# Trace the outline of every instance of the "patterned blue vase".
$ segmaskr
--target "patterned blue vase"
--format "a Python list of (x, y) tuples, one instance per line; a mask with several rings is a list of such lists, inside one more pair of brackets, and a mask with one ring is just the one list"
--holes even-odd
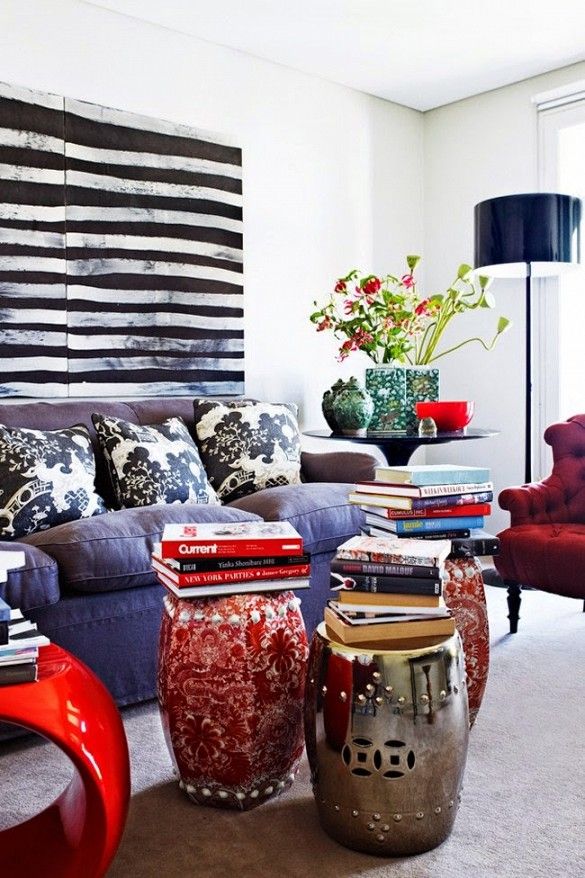
[(388, 366), (379, 366), (366, 369), (366, 388), (374, 401), (374, 411), (369, 426), (369, 431), (382, 431), (405, 430), (409, 433), (417, 433), (418, 422), (415, 409), (415, 403), (422, 401), (436, 401), (439, 397), (439, 369), (414, 366)]

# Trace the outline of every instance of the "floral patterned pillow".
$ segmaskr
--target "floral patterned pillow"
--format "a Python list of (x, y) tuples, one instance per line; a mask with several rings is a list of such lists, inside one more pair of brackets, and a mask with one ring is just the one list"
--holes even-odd
[(211, 483), (224, 503), (269, 487), (300, 483), (300, 437), (296, 418), (291, 406), (280, 404), (241, 402), (225, 403), (201, 399), (194, 401), (196, 432), (202, 460)]
[(106, 512), (104, 502), (95, 489), (95, 460), (88, 429), (82, 425), (51, 431), (20, 428), (10, 428), (0, 425), (0, 539), (16, 539), (53, 526)]
[(176, 416), (156, 425), (138, 425), (110, 416), (93, 413), (92, 418), (107, 464), (114, 491), (121, 507), (130, 508), (161, 504), (190, 503), (219, 504), (219, 500), (208, 480), (195, 443), (182, 419)]

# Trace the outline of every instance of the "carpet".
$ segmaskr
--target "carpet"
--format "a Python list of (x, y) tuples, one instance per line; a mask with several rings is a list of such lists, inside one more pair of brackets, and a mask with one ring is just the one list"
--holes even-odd
[[(471, 737), (461, 807), (451, 837), (436, 850), (408, 859), (383, 859), (346, 850), (325, 836), (318, 823), (305, 760), (298, 781), (280, 798), (243, 815), (192, 805), (174, 783), (154, 703), (123, 711), (132, 757), (133, 795), (126, 832), (107, 878), (208, 878), (305, 878), (507, 878), (552, 878), (585, 876), (583, 831), (585, 811), (585, 761), (582, 742), (585, 725), (585, 615), (579, 602), (531, 591), (524, 594), (519, 634), (507, 636), (505, 590), (487, 587), (492, 636), (492, 663), (485, 700)], [(67, 763), (53, 746), (32, 740), (4, 745), (0, 750), (0, 826), (15, 823), (51, 801), (70, 779)]]

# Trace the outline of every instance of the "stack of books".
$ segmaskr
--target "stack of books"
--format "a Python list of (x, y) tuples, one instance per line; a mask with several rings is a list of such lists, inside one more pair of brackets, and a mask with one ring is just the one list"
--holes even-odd
[(489, 468), (451, 465), (409, 465), (405, 466), (378, 466), (375, 471), (375, 481), (358, 482), (349, 498), (351, 502), (359, 505), (365, 513), (366, 525), (364, 532), (372, 536), (407, 538), (415, 537), (428, 540), (446, 539), (452, 541), (452, 556), (493, 555), (498, 551), (498, 540), (484, 531), (485, 517), (490, 514), (493, 497), (493, 485)]
[(303, 539), (288, 522), (253, 522), (170, 524), (165, 526), (161, 542), (155, 549), (152, 558), (153, 567), (159, 580), (169, 592), (180, 598), (194, 598), (215, 597), (228, 594), (238, 594), (309, 588), (309, 556), (303, 553)]
[(340, 546), (331, 565), (332, 586), (335, 591), (335, 599), (329, 601), (325, 611), (325, 624), (332, 639), (351, 645), (372, 645), (390, 649), (405, 648), (417, 648), (441, 641), (455, 633), (455, 623), (442, 597), (444, 563), (451, 549), (449, 540), (434, 540), (404, 539), (388, 537), (355, 536)]
[(26, 682), (32, 682), (37, 680), (39, 647), (49, 645), (49, 639), (38, 632), (36, 624), (24, 619), (20, 610), (11, 608), (0, 598), (0, 686)]

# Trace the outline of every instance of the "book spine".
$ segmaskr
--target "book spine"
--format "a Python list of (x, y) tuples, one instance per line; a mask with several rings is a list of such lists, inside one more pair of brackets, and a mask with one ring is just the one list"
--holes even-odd
[(469, 516), (488, 516), (491, 512), (491, 508), (489, 504), (485, 503), (483, 504), (473, 504), (453, 506), (445, 506), (437, 508), (426, 508), (407, 510), (400, 510), (387, 508), (385, 512), (369, 514), (378, 514), (380, 518), (386, 518), (390, 520), (413, 519), (425, 518), (434, 519), (441, 517), (445, 517), (451, 519), (457, 519)]
[(37, 680), (38, 669), (36, 662), (11, 666), (5, 668), (0, 667), (0, 686), (13, 685), (26, 682), (33, 682)]
[(493, 491), (484, 491), (475, 493), (465, 493), (442, 496), (414, 498), (412, 500), (412, 510), (449, 508), (451, 506), (460, 506), (476, 504), (491, 503), (493, 499)]
[[(471, 532), (469, 528), (461, 530), (447, 530), (425, 533), (417, 533), (416, 538), (424, 540), (453, 540), (457, 538), (467, 538), (470, 536)], [(400, 538), (412, 538), (412, 534), (396, 534)]]
[(280, 538), (274, 539), (261, 538), (256, 539), (232, 541), (210, 540), (195, 541), (191, 540), (161, 540), (161, 557), (182, 558), (191, 558), (238, 557), (243, 555), (256, 557), (302, 555), (303, 551), (302, 540), (296, 540), (292, 538)]
[(487, 555), (493, 556), (499, 554), (499, 540), (496, 538), (477, 538), (471, 537), (468, 539), (454, 540), (452, 544), (452, 549), (449, 558), (463, 558)]
[(440, 517), (433, 519), (428, 519), (396, 520), (393, 524), (395, 530), (398, 535), (412, 535), (422, 533), (434, 533), (447, 530), (458, 531), (463, 531), (472, 528), (479, 528), (483, 526), (484, 521), (483, 516), (472, 516), (453, 519)]
[(193, 586), (256, 581), (261, 580), (303, 578), (309, 576), (311, 567), (307, 564), (292, 566), (286, 566), (275, 568), (255, 568), (243, 570), (212, 571), (196, 573), (178, 574), (173, 580), (179, 588), (189, 587)]
[(4, 645), (8, 643), (9, 639), (9, 625), (8, 621), (2, 621), (0, 624), (0, 645)]
[(303, 555), (238, 558), (214, 558), (189, 561), (172, 558), (162, 558), (163, 563), (181, 573), (197, 573), (221, 571), (244, 570), (251, 568), (271, 568), (291, 566), (310, 563), (310, 555)]
[[(375, 472), (375, 478), (382, 481), (386, 480), (390, 482), (394, 481), (418, 487), (456, 485), (463, 484), (462, 479), (471, 477), (475, 479), (475, 483), (486, 482), (490, 480), (491, 474), (490, 470), (486, 468), (476, 468), (472, 472), (468, 469), (457, 469), (411, 470), (407, 467), (397, 470), (386, 467), (376, 467)], [(403, 482), (401, 477), (405, 477)]]
[[(346, 577), (354, 583), (358, 590), (390, 594), (435, 595), (442, 595), (442, 580), (433, 580), (421, 577), (407, 577), (381, 576), (362, 574), (353, 574)], [(334, 589), (340, 585), (339, 575), (331, 577), (331, 585)]]
[(344, 560), (335, 558), (331, 563), (331, 570), (338, 573), (351, 575), (356, 574), (365, 574), (381, 576), (411, 577), (411, 576), (435, 579), (440, 578), (440, 568), (436, 566), (428, 567), (416, 565), (378, 563), (374, 562)]
[(417, 486), (419, 497), (436, 497), (446, 495), (455, 494), (480, 493), (493, 491), (493, 482), (486, 481), (482, 483), (449, 484), (426, 486)]

